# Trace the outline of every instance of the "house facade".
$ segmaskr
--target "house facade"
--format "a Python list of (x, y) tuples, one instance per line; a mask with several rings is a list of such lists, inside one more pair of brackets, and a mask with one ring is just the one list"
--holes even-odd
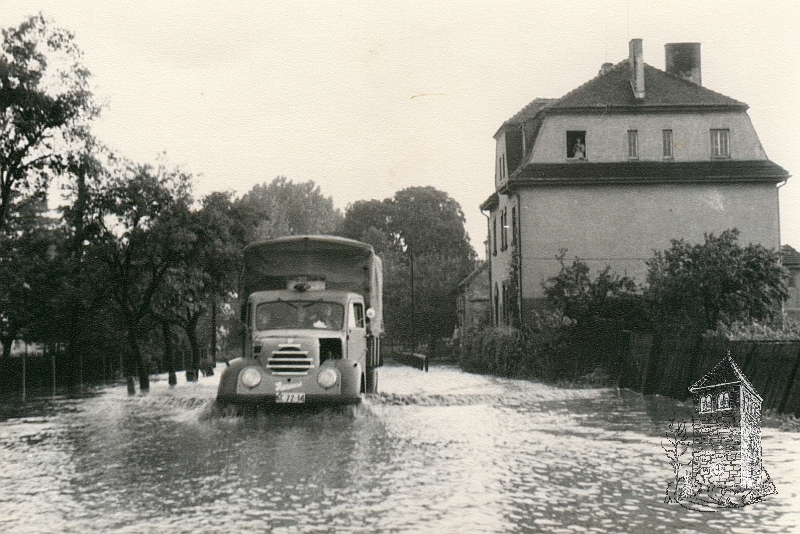
[(691, 478), (702, 484), (712, 484), (718, 487), (741, 488), (749, 489), (760, 486), (762, 467), (761, 426), (761, 409), (762, 399), (729, 355), (689, 388), (694, 402)]
[(526, 315), (543, 297), (542, 283), (559, 272), (558, 254), (565, 249), (568, 262), (577, 256), (595, 271), (610, 265), (614, 271), (645, 282), (646, 264), (655, 251), (669, 248), (671, 238), (702, 242), (704, 234), (738, 227), (742, 243), (757, 243), (776, 250), (780, 248), (778, 186), (788, 178), (788, 172), (767, 158), (747, 113), (747, 104), (702, 87), (699, 43), (666, 44), (666, 71), (644, 64), (642, 40), (631, 40), (629, 58), (616, 64), (605, 63), (596, 77), (559, 99), (535, 99), (501, 126), (496, 134), (495, 191), (480, 207), (488, 217), (492, 318), (495, 324), (509, 324), (511, 312)]

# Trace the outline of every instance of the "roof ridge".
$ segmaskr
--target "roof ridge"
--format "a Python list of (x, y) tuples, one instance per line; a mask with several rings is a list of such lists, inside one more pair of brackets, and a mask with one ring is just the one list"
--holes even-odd
[(577, 92), (598, 79), (611, 73), (622, 68), (622, 66), (630, 60), (625, 59), (613, 65), (605, 71), (602, 70), (596, 75), (579, 86), (573, 89), (567, 93), (550, 103), (554, 105), (560, 101), (565, 99)]

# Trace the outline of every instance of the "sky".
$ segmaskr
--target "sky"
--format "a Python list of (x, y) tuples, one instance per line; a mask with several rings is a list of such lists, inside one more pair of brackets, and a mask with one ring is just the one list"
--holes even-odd
[[(92, 75), (91, 88), (105, 108), (93, 128), (100, 140), (121, 154), (140, 163), (154, 162), (164, 152), (168, 162), (195, 174), (197, 196), (226, 189), (240, 194), (281, 174), (298, 183), (313, 180), (340, 210), (360, 199), (385, 199), (405, 187), (431, 185), (450, 194), (463, 207), (472, 244), (482, 257), (487, 223), (478, 206), (493, 192), (495, 142), (492, 137), (502, 123), (536, 97), (558, 98), (597, 75), (602, 64), (627, 59), (629, 39), (643, 38), (644, 62), (663, 70), (666, 42), (701, 42), (703, 86), (749, 104), (749, 114), (768, 157), (794, 175), (800, 174), (800, 1), (656, 1), (616, 0), (577, 2), (566, 1), (323, 1), (203, 0), (178, 2), (152, 1), (1, 0), (0, 27), (18, 26), (27, 16), (40, 12), (59, 26), (73, 31)], [(781, 241), (800, 249), (800, 179), (798, 175), (780, 189)]]

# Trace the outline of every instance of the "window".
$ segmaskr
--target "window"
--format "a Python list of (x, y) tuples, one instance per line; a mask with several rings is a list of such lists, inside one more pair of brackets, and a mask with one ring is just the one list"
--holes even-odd
[(718, 403), (717, 408), (720, 410), (726, 410), (730, 408), (730, 396), (729, 392), (725, 391), (720, 393), (718, 397)]
[(496, 216), (492, 218), (493, 229), (492, 232), (492, 251), (493, 255), (497, 256), (497, 223)]
[(628, 155), (629, 159), (638, 159), (639, 155), (638, 146), (638, 130), (628, 130)]
[(499, 289), (497, 283), (495, 283), (494, 294), (494, 326), (499, 326)]
[(567, 157), (570, 159), (585, 160), (587, 156), (586, 141), (586, 131), (566, 131), (566, 139)]
[(712, 401), (711, 395), (705, 395), (700, 398), (700, 413), (707, 413), (712, 411), (711, 404), (711, 399)]
[(663, 159), (671, 159), (674, 157), (673, 150), (673, 131), (668, 129), (662, 130), (663, 144)]
[(728, 129), (711, 129), (711, 154), (713, 158), (730, 158), (730, 150), (729, 141), (730, 133)]
[(795, 274), (790, 272), (790, 274), (787, 280), (787, 287), (791, 288), (795, 288), (796, 287), (796, 283)]
[(512, 232), (511, 241), (513, 245), (516, 241), (517, 231), (517, 226), (516, 207), (512, 207), (512, 223), (511, 228)]
[(504, 208), (501, 214), (500, 224), (501, 228), (501, 251), (507, 250), (508, 246), (508, 236), (507, 208)]
[(350, 322), (349, 323), (350, 327), (359, 328), (365, 328), (363, 303), (352, 303)]
[(503, 320), (505, 325), (508, 326), (510, 325), (510, 300), (509, 287), (508, 282), (503, 282), (502, 288), (503, 290), (502, 302), (503, 304)]

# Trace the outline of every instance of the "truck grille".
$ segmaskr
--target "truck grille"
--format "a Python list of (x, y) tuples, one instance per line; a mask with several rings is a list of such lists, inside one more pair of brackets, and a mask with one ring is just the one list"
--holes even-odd
[(308, 355), (308, 351), (302, 351), (300, 344), (279, 344), (277, 350), (272, 352), (270, 357), (267, 360), (267, 368), (275, 375), (307, 375), (313, 364), (313, 359)]

